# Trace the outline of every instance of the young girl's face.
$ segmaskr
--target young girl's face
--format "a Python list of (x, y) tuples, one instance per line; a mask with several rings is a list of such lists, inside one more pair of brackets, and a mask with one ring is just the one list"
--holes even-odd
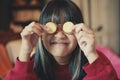
[(59, 26), (59, 28), (60, 29), (56, 29), (58, 30), (53, 34), (43, 33), (42, 37), (43, 43), (48, 52), (50, 52), (52, 56), (53, 55), (55, 57), (63, 57), (70, 56), (70, 55), (76, 47), (77, 45), (77, 41), (75, 37), (72, 33), (70, 34), (65, 33), (62, 29), (63, 28), (60, 28), (61, 27), (63, 26)]

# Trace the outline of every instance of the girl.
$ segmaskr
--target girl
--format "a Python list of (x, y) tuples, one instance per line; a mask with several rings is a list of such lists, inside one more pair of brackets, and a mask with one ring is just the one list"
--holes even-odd
[[(96, 50), (95, 47), (95, 39), (94, 32), (86, 25), (84, 23), (81, 11), (80, 10), (72, 1), (66, 0), (51, 0), (43, 9), (40, 18), (39, 23), (33, 22), (31, 23), (27, 26), (25, 28), (21, 33), (22, 40), (22, 44), (19, 56), (17, 59), (14, 69), (9, 72), (5, 80), (118, 80), (116, 73), (113, 68), (111, 64), (108, 60), (101, 52)], [(67, 26), (67, 29), (69, 24), (65, 25), (68, 22), (73, 23), (72, 28), (70, 28), (71, 32), (68, 32), (63, 28)], [(31, 57), (31, 53), (33, 49), (37, 45), (35, 54)], [(46, 23), (50, 23), (49, 24), (51, 28), (47, 27)], [(49, 33), (51, 29), (54, 29), (54, 32)]]

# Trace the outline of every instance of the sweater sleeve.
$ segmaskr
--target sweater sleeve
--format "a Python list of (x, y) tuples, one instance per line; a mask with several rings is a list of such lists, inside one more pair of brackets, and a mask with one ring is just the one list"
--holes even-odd
[(17, 59), (19, 58), (17, 58), (15, 66), (13, 69), (9, 71), (5, 79), (6, 80), (38, 80), (36, 75), (35, 74), (33, 69), (34, 63), (34, 61), (32, 60), (29, 62), (21, 62)]
[(91, 64), (86, 64), (83, 68), (85, 71), (87, 75), (85, 76), (83, 80), (119, 80), (115, 71), (110, 62), (107, 58), (107, 57), (103, 55), (103, 54), (99, 52), (99, 57)]

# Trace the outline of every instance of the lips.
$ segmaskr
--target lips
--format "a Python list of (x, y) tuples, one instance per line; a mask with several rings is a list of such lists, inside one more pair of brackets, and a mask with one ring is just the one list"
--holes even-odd
[(51, 45), (54, 44), (62, 45), (66, 45), (70, 43), (67, 41), (51, 41), (50, 45), (51, 43)]

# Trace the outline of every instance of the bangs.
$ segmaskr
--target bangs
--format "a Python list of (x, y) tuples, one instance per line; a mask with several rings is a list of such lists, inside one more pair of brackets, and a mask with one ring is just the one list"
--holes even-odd
[[(44, 17), (45, 21), (45, 22), (49, 22), (49, 21), (53, 22), (57, 24), (62, 24), (67, 21), (75, 22), (73, 21), (75, 21), (75, 17), (74, 19), (73, 15), (70, 10), (66, 9), (53, 9), (55, 10), (51, 12), (54, 12), (48, 15), (47, 16), (46, 20)], [(66, 12), (66, 10), (67, 10), (67, 11)]]
[[(75, 24), (84, 22), (83, 21), (82, 15), (79, 9), (77, 8), (75, 8), (77, 7), (73, 5), (72, 7), (71, 4), (65, 3), (66, 2), (62, 3), (62, 1), (58, 2), (60, 1), (56, 1), (55, 5), (53, 2), (54, 5), (52, 5), (52, 3), (48, 5), (47, 6), (45, 10), (44, 8), (42, 14), (41, 12), (40, 21), (38, 21), (42, 24), (46, 24), (48, 22), (53, 22), (57, 24), (62, 24), (67, 21), (70, 21), (74, 23)], [(62, 5), (65, 4), (64, 6)]]

